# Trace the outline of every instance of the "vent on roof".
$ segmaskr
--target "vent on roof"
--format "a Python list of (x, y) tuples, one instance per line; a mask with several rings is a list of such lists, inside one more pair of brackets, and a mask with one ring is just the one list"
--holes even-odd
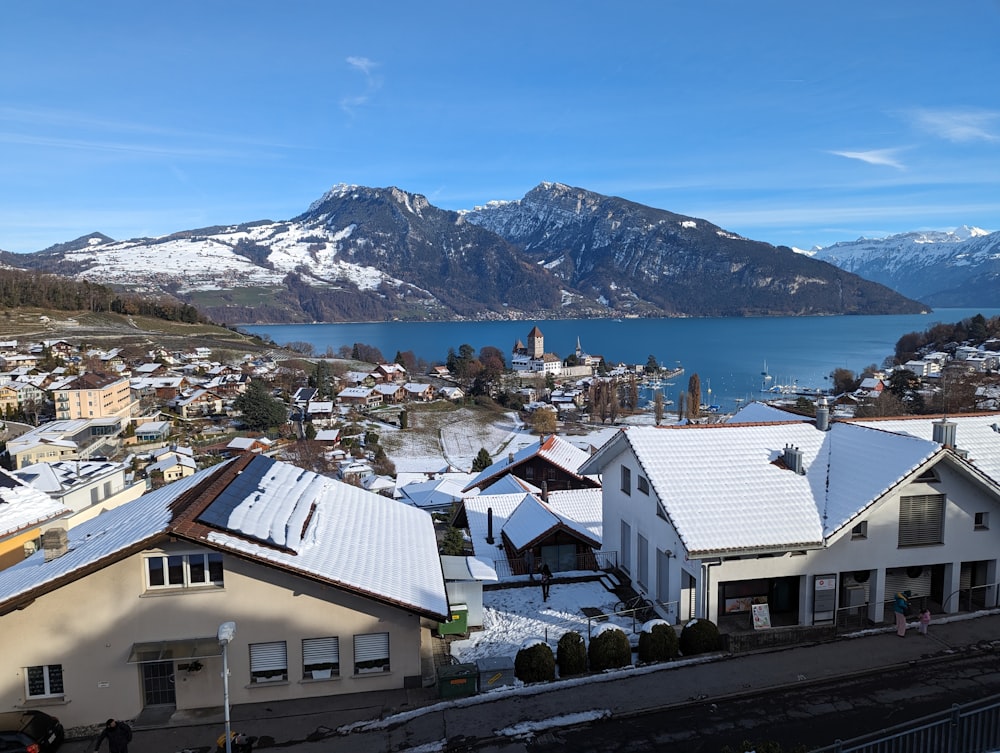
[(68, 533), (65, 528), (57, 525), (46, 530), (42, 535), (42, 545), (44, 552), (44, 557), (46, 562), (59, 558), (68, 552)]
[(830, 411), (829, 406), (825, 397), (821, 397), (818, 402), (816, 410), (816, 426), (819, 431), (828, 431), (830, 427)]
[(492, 507), (487, 509), (487, 534), (486, 541), (489, 545), (494, 543), (493, 528), (493, 512)]
[(956, 439), (957, 425), (953, 422), (944, 419), (933, 423), (932, 437), (934, 441), (946, 447), (954, 449), (956, 444)]
[(790, 445), (785, 445), (783, 453), (783, 460), (786, 467), (793, 472), (797, 474), (804, 474), (802, 451), (797, 447)]

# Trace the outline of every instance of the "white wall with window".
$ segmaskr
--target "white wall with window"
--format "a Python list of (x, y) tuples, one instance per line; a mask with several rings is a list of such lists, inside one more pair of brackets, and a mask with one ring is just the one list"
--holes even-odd
[(64, 692), (63, 679), (63, 668), (61, 664), (54, 664), (50, 665), (43, 665), (31, 666), (24, 668), (26, 698), (30, 699), (61, 698)]

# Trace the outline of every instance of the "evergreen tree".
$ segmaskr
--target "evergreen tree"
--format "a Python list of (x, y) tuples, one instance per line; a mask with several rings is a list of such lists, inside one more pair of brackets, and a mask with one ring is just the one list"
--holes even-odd
[(489, 467), (492, 463), (492, 459), (486, 448), (481, 448), (475, 458), (471, 467), (472, 472), (479, 472)]
[(695, 373), (689, 378), (687, 396), (688, 400), (687, 411), (688, 418), (693, 419), (700, 417), (701, 391), (699, 374)]
[(287, 420), (288, 410), (286, 405), (272, 396), (263, 382), (258, 380), (254, 380), (249, 383), (247, 390), (233, 401), (233, 408), (242, 413), (242, 423), (249, 429), (261, 431), (284, 424)]

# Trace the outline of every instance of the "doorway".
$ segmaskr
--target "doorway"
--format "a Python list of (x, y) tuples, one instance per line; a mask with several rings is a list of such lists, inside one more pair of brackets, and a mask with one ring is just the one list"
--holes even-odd
[(174, 664), (171, 660), (164, 662), (141, 663), (142, 671), (143, 701), (145, 706), (176, 706), (176, 699), (174, 669)]

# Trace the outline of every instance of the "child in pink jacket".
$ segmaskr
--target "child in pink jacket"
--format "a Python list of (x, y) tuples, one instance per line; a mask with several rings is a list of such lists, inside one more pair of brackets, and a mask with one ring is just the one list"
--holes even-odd
[(928, 626), (931, 620), (931, 615), (929, 609), (924, 608), (919, 615), (919, 622), (918, 627), (919, 633), (926, 636), (928, 633)]

